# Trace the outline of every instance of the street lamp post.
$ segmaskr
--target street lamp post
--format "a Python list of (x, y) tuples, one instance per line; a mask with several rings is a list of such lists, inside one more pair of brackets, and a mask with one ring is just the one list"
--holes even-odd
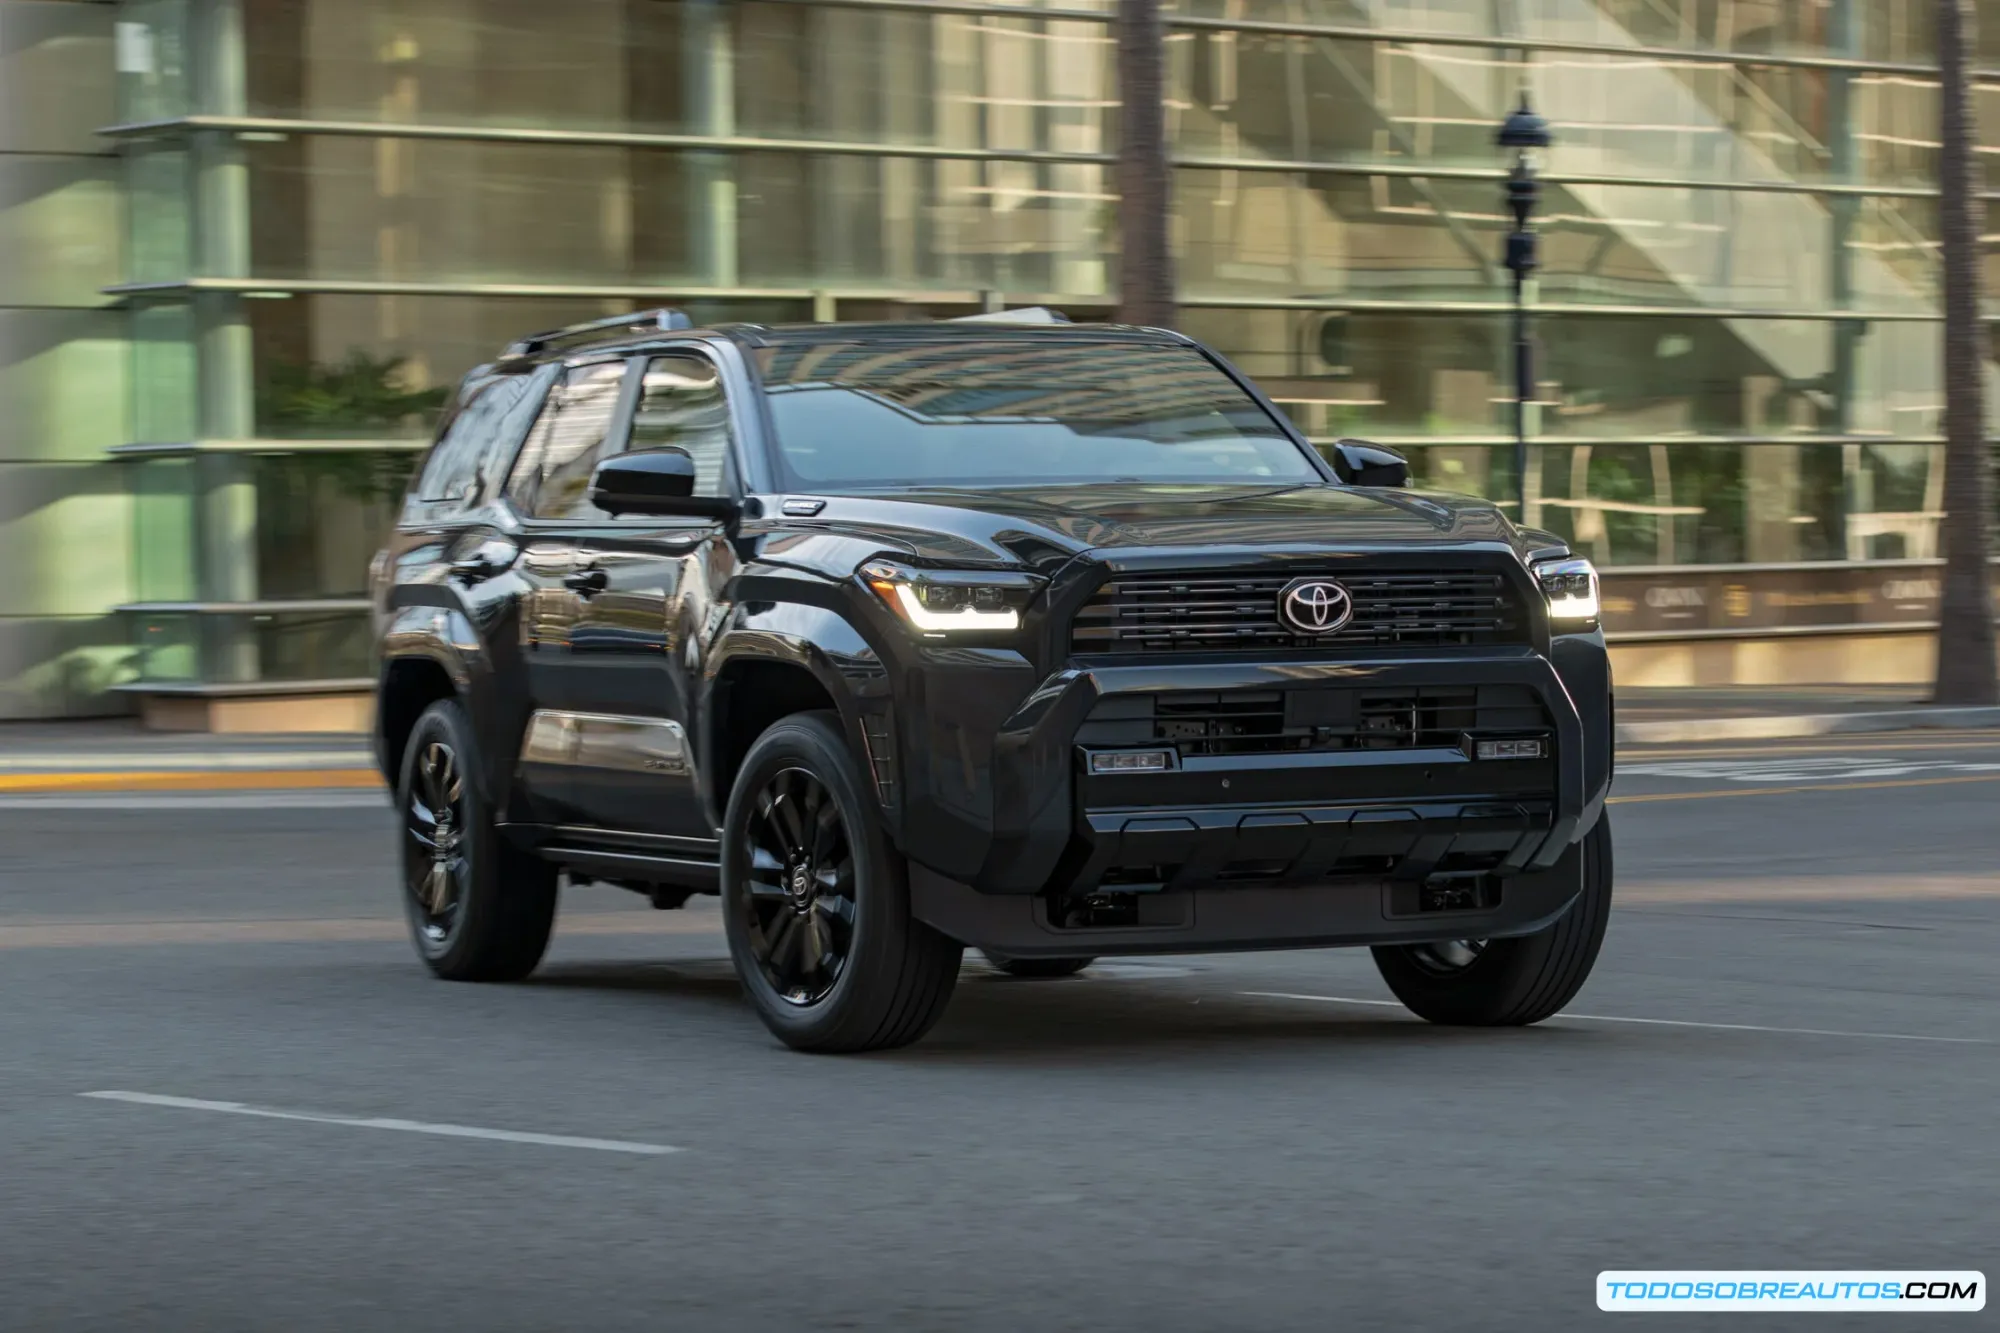
[(1496, 135), (1499, 147), (1515, 151), (1515, 161), (1506, 183), (1506, 201), (1515, 223), (1507, 238), (1505, 265), (1513, 273), (1513, 327), (1515, 386), (1514, 424), (1518, 506), (1517, 520), (1525, 524), (1527, 517), (1527, 407), (1534, 394), (1533, 352), (1528, 335), (1525, 283), (1537, 265), (1537, 238), (1529, 223), (1540, 192), (1534, 154), (1553, 142), (1546, 121), (1532, 110), (1525, 88), (1519, 105), (1507, 118)]

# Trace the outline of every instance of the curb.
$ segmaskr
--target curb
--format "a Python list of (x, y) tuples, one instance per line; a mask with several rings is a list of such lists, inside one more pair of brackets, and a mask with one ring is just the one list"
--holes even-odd
[(97, 793), (329, 791), (384, 791), (381, 775), (371, 768), (321, 768), (313, 769), (148, 770), (0, 773), (0, 795), (33, 796)]
[(341, 770), (373, 768), (375, 760), (368, 749), (316, 750), (299, 749), (255, 751), (66, 752), (44, 751), (0, 757), (0, 775), (113, 774), (144, 772), (186, 772), (190, 773)]
[(2000, 728), (2000, 707), (1916, 708), (1857, 713), (1757, 716), (1622, 723), (1615, 728), (1619, 744), (1656, 744), (1744, 740), (1808, 738), (1822, 736), (1955, 728)]

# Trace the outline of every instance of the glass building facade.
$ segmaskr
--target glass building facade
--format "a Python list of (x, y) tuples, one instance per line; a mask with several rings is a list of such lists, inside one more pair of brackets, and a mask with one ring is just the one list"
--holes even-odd
[[(123, 195), (115, 273), (90, 270), (84, 341), (98, 348), (115, 322), (124, 405), (92, 404), (67, 449), (116, 464), (129, 525), (104, 552), (129, 564), (120, 669), (160, 688), (337, 687), (367, 674), (364, 574), (409, 464), (454, 378), (521, 332), (666, 303), (706, 321), (928, 318), (1029, 303), (1105, 319), (1115, 306), (1117, 100), (1109, 0), (131, 0), (116, 6), (0, 0), (0, 11), (92, 11), (114, 112), (91, 148), (91, 187)], [(1543, 163), (1543, 268), (1531, 293), (1540, 352), (1525, 514), (1609, 567), (1636, 570), (1918, 569), (1936, 556), (1942, 485), (1936, 75), (1930, 0), (1167, 0), (1181, 325), (1254, 374), (1315, 441), (1364, 434), (1407, 451), (1425, 484), (1514, 497), (1500, 121), (1525, 87), (1557, 136)], [(1980, 3), (1982, 143), (2000, 145), (2000, 2)], [(2000, 147), (1980, 152), (1989, 216), (2000, 197)]]

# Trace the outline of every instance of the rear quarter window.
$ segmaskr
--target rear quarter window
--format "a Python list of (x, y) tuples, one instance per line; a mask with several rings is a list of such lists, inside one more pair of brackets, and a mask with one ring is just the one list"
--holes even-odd
[(533, 374), (500, 374), (466, 386), (460, 394), (460, 403), (425, 461), (411, 494), (412, 505), (430, 517), (481, 507), (496, 496), (553, 376), (553, 367), (545, 367)]

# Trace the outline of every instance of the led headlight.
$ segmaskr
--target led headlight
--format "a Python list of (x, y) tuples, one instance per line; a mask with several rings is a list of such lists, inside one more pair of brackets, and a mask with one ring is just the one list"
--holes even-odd
[(1583, 558), (1566, 558), (1534, 565), (1534, 573), (1547, 599), (1551, 621), (1558, 628), (1588, 628), (1598, 621), (1600, 614), (1599, 576), (1591, 563)]
[(1018, 629), (1035, 584), (1028, 576), (998, 571), (943, 571), (915, 569), (879, 559), (865, 564), (859, 572), (864, 582), (906, 623), (929, 638), (953, 634), (1006, 632)]

